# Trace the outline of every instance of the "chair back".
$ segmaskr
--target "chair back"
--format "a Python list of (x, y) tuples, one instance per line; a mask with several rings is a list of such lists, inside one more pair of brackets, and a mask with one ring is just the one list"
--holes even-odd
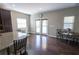
[(14, 53), (15, 55), (19, 55), (20, 53), (20, 55), (27, 54), (26, 49), (27, 42), (27, 38), (25, 38), (23, 39), (15, 40), (13, 41), (14, 45)]

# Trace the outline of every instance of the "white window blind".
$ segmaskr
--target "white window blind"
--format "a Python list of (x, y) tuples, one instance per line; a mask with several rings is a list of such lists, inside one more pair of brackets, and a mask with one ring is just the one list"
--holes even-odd
[(69, 17), (64, 17), (64, 29), (68, 29), (67, 28), (73, 29), (74, 21), (74, 16), (67, 16)]
[(17, 27), (20, 28), (26, 28), (26, 19), (24, 18), (17, 18)]

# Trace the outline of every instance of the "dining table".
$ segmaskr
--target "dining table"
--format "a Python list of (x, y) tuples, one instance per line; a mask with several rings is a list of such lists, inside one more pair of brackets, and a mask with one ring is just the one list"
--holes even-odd
[(62, 39), (70, 40), (75, 41), (79, 41), (79, 33), (71, 32), (69, 33), (62, 33)]

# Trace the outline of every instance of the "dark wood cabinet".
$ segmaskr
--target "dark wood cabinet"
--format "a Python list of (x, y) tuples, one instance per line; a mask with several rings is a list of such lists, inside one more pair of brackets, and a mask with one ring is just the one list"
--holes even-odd
[(12, 28), (11, 17), (10, 11), (2, 9), (0, 9), (0, 30), (4, 32), (12, 32)]

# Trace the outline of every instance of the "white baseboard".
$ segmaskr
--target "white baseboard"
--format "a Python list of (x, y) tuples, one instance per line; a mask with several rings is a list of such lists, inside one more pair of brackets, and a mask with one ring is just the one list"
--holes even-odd
[(50, 35), (48, 34), (49, 37), (55, 37), (56, 39), (56, 36)]
[[(55, 37), (55, 38), (57, 37), (49, 34), (46, 34), (50, 37)], [(32, 32), (32, 34), (37, 34), (33, 32)]]
[(31, 32), (31, 34), (35, 34), (35, 32)]

